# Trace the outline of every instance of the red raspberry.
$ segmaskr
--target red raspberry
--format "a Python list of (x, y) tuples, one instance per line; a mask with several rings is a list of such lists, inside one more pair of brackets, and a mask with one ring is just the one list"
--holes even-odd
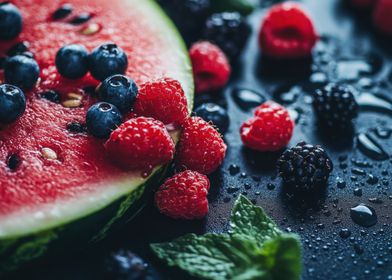
[(376, 4), (375, 8), (373, 12), (373, 22), (376, 27), (382, 32), (386, 34), (392, 35), (392, 0), (378, 0)]
[(255, 116), (247, 121), (241, 126), (240, 133), (244, 145), (252, 149), (260, 151), (277, 151), (287, 146), (292, 136), (294, 126), (294, 122), (292, 121), (288, 112), (284, 107), (274, 102), (266, 102), (258, 107), (255, 112)]
[(134, 107), (134, 112), (136, 115), (150, 117), (154, 118), (161, 121), (165, 124), (173, 124), (177, 126), (182, 124), (188, 116), (188, 108), (186, 96), (179, 82), (170, 78), (166, 78), (155, 81), (146, 83), (141, 85)]
[(193, 73), (195, 81), (196, 88), (196, 92), (202, 92), (210, 90), (220, 89), (224, 87), (228, 81), (231, 72), (231, 68), (228, 60), (226, 56), (221, 49), (217, 46), (207, 41), (197, 42), (198, 43), (193, 44), (189, 52), (193, 67)]
[(202, 219), (208, 212), (208, 203), (207, 196), (210, 185), (208, 178), (200, 173), (188, 170), (177, 174), (166, 180), (164, 184), (159, 188), (155, 195), (155, 203), (160, 212), (170, 217), (177, 219)]
[(183, 129), (178, 146), (176, 157), (176, 165), (178, 169), (188, 169), (197, 171), (203, 174), (209, 174), (216, 170), (221, 164), (225, 156), (227, 146), (225, 144), (220, 134), (216, 131), (214, 127), (199, 117), (191, 117), (184, 124)]
[(140, 117), (128, 120), (111, 133), (110, 137), (105, 144), (105, 148), (109, 156), (116, 162), (120, 164), (127, 169), (139, 169), (145, 171), (149, 171), (156, 166), (167, 163), (173, 159), (175, 148), (174, 144), (163, 123), (151, 118)]
[(314, 27), (312, 21), (307, 13), (303, 11), (299, 5), (291, 2), (287, 2), (273, 6), (268, 12), (262, 24), (261, 30), (259, 34), (259, 43), (262, 50), (265, 55), (276, 58), (302, 58), (310, 55), (312, 49), (318, 38)]

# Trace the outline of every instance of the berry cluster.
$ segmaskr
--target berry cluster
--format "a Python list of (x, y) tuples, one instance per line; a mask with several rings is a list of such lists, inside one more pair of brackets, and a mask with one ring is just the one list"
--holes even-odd
[(314, 146), (301, 141), (294, 147), (284, 152), (278, 161), (277, 165), (279, 173), (282, 178), (284, 183), (297, 189), (306, 190), (312, 189), (319, 186), (323, 186), (327, 181), (330, 173), (333, 167), (332, 162), (324, 150), (319, 146)]
[(353, 94), (347, 86), (330, 84), (325, 87), (326, 88), (316, 90), (314, 97), (313, 104), (314, 109), (317, 116), (322, 123), (330, 127), (343, 129), (348, 127), (352, 123), (352, 119), (357, 116), (359, 107), (355, 99)]

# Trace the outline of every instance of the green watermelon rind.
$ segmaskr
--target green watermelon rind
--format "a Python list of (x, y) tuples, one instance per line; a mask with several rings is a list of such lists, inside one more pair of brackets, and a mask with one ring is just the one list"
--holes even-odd
[[(101, 240), (112, 230), (129, 221), (140, 212), (153, 191), (165, 177), (167, 166), (162, 166), (155, 169), (153, 173), (140, 184), (127, 186), (128, 191), (124, 193), (123, 187), (119, 188), (119, 193), (110, 203), (81, 212), (76, 216), (59, 219), (57, 224), (46, 224), (42, 221), (41, 225), (24, 232), (20, 232), (7, 236), (0, 235), (0, 273), (6, 271), (13, 270), (22, 264), (46, 255), (55, 254), (59, 251), (70, 248), (78, 248)], [(193, 106), (193, 98), (194, 88), (191, 65), (185, 45), (175, 26), (154, 0), (125, 0), (131, 4), (137, 1), (138, 8), (145, 9), (145, 13), (153, 19), (155, 25), (159, 26), (161, 32), (164, 32), (169, 42), (177, 47), (180, 62), (177, 66), (181, 70), (177, 77), (172, 76), (181, 82), (186, 94), (190, 111)], [(174, 140), (178, 138), (178, 134), (174, 134)], [(125, 183), (119, 182), (118, 187)]]

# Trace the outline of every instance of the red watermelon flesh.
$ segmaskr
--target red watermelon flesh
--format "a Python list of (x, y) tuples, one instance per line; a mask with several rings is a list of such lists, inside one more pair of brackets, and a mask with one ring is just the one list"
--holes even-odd
[[(55, 55), (59, 48), (66, 44), (75, 43), (85, 45), (89, 51), (105, 42), (114, 42), (127, 53), (129, 66), (126, 74), (134, 79), (138, 84), (163, 77), (171, 77), (180, 80), (188, 96), (192, 95), (192, 85), (186, 53), (178, 47), (178, 41), (160, 30), (162, 22), (153, 18), (160, 16), (156, 11), (149, 13), (148, 0), (98, 0), (94, 1), (80, 0), (66, 1), (73, 5), (73, 12), (65, 19), (54, 21), (50, 15), (65, 2), (57, 0), (18, 0), (12, 1), (21, 11), (24, 22), (23, 30), (19, 37), (11, 41), (0, 42), (0, 55), (4, 55), (15, 43), (25, 41), (30, 44), (29, 49), (34, 55), (40, 67), (40, 78), (33, 90), (26, 93), (27, 107), (22, 117), (12, 124), (0, 127), (0, 236), (2, 220), (9, 222), (6, 218), (21, 212), (26, 213), (43, 205), (52, 205), (60, 201), (75, 200), (83, 196), (88, 197), (95, 194), (106, 195), (107, 188), (122, 180), (131, 179), (138, 182), (143, 182), (139, 172), (129, 173), (114, 165), (104, 152), (103, 141), (86, 134), (71, 133), (67, 129), (67, 125), (72, 122), (85, 123), (86, 110), (98, 100), (84, 88), (97, 86), (98, 82), (88, 75), (81, 80), (66, 80), (59, 75), (54, 64)], [(62, 104), (68, 99), (71, 92), (82, 95), (81, 107), (69, 108)], [(42, 98), (41, 94), (48, 90), (55, 90), (61, 94), (62, 102), (57, 104)], [(93, 16), (88, 22), (80, 25), (73, 25), (68, 22), (73, 17), (86, 12)], [(12, 155), (16, 155), (22, 160), (15, 170), (11, 170), (7, 165), (8, 158)], [(57, 153), (57, 159), (47, 159), (42, 154), (43, 148), (49, 148)], [(100, 25), (100, 30), (94, 34), (86, 35), (82, 33), (96, 24)], [(4, 75), (0, 70), (0, 81)], [(114, 186), (119, 189), (124, 186)]]

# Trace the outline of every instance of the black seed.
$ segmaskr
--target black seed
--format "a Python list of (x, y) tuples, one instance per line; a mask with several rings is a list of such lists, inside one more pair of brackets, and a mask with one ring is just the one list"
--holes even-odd
[(9, 169), (13, 171), (16, 170), (19, 165), (20, 165), (21, 161), (20, 157), (16, 154), (12, 154), (8, 157), (7, 161), (7, 165)]
[(48, 90), (44, 92), (43, 92), (40, 94), (42, 98), (44, 98), (52, 102), (59, 104), (61, 102), (61, 98), (59, 93), (57, 91), (53, 90)]
[(88, 21), (92, 18), (92, 15), (89, 13), (81, 13), (70, 20), (69, 23), (73, 24), (74, 25), (79, 25), (84, 23)]
[(72, 122), (68, 124), (67, 125), (67, 130), (73, 133), (82, 133), (86, 132), (86, 126), (83, 124), (76, 122)]
[(25, 41), (21, 42), (19, 42), (15, 44), (8, 50), (7, 55), (9, 56), (13, 56), (17, 55), (22, 54), (28, 51), (30, 45), (29, 42)]
[(70, 14), (72, 12), (73, 8), (71, 4), (64, 4), (56, 10), (52, 15), (52, 17), (54, 20), (58, 20), (64, 18)]

